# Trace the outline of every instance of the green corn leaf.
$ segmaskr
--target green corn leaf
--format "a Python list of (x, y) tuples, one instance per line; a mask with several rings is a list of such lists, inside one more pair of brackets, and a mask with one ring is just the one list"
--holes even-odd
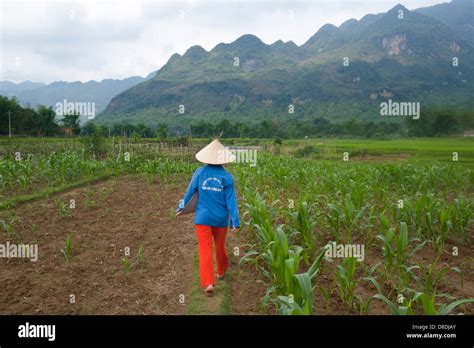
[(457, 307), (464, 304), (469, 303), (474, 303), (474, 299), (463, 299), (456, 301), (446, 306), (442, 306), (442, 308), (440, 308), (439, 314), (442, 315), (447, 315)]
[(383, 295), (379, 293), (373, 296), (374, 298), (382, 300), (382, 301), (388, 305), (391, 310), (393, 315), (400, 315), (400, 313), (399, 309), (396, 305)]

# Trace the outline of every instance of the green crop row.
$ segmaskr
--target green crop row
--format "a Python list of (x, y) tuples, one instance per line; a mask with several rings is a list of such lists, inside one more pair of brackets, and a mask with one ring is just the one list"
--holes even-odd
[[(376, 264), (366, 264), (347, 257), (339, 262), (332, 274), (337, 294), (349, 310), (367, 314), (372, 298), (365, 299), (355, 293), (356, 285), (369, 280), (379, 293), (374, 299), (384, 301), (391, 297), (399, 299), (400, 307), (411, 308), (405, 314), (413, 312), (431, 314), (443, 312), (447, 307), (451, 310), (474, 300), (458, 301), (454, 307), (438, 301), (442, 298), (456, 300), (449, 294), (437, 294), (437, 282), (429, 282), (425, 276), (427, 269), (433, 269), (445, 249), (445, 241), (466, 245), (472, 243), (474, 202), (472, 192), (474, 177), (471, 169), (453, 164), (380, 163), (376, 164), (315, 161), (262, 154), (256, 167), (241, 165), (233, 167), (242, 198), (246, 221), (252, 242), (243, 260), (253, 262), (266, 280), (267, 293), (262, 302), (267, 308), (271, 303), (280, 314), (311, 314), (318, 272), (322, 269), (329, 271), (329, 258), (323, 256), (327, 243), (362, 244), (368, 249), (374, 246), (381, 261)], [(416, 263), (416, 255), (424, 248), (430, 248), (434, 256), (430, 264)], [(461, 273), (458, 267), (448, 267), (445, 271)], [(325, 288), (323, 294), (329, 294)]]

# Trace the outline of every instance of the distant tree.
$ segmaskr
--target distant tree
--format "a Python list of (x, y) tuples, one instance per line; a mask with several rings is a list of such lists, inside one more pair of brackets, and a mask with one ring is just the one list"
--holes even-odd
[(225, 137), (229, 137), (236, 136), (238, 135), (236, 131), (232, 126), (230, 121), (227, 119), (221, 119), (216, 126), (216, 129), (219, 134), (215, 134), (218, 135), (222, 134), (224, 138)]
[(74, 134), (78, 134), (80, 130), (80, 125), (79, 120), (80, 114), (78, 113), (69, 113), (63, 116), (65, 117), (61, 120), (64, 127), (71, 128), (73, 129)]
[(109, 128), (107, 126), (103, 125), (99, 125), (92, 121), (90, 121), (85, 124), (81, 128), (80, 132), (81, 136), (91, 136), (93, 135), (108, 136), (109, 132)]
[(91, 121), (89, 122), (87, 122), (81, 129), (80, 134), (85, 136), (89, 136), (93, 134), (97, 131), (97, 127), (95, 123)]
[(266, 120), (263, 120), (260, 124), (258, 128), (258, 133), (257, 137), (262, 138), (268, 138), (272, 137), (272, 131), (270, 122)]
[(438, 114), (435, 119), (433, 123), (433, 134), (438, 135), (445, 135), (454, 133), (457, 129), (458, 123), (455, 118), (451, 115), (447, 114)]
[(361, 135), (362, 133), (363, 128), (361, 122), (355, 119), (352, 119), (343, 123), (344, 132), (345, 134), (354, 135)]
[(51, 136), (59, 133), (59, 126), (56, 120), (56, 115), (52, 107), (47, 108), (46, 106), (40, 105), (37, 112), (38, 113), (37, 118), (37, 125), (38, 135), (42, 135)]
[(136, 132), (136, 127), (133, 125), (127, 122), (124, 122), (120, 124), (120, 135), (124, 136), (129, 137), (135, 132)]
[(156, 135), (159, 139), (163, 140), (167, 140), (166, 139), (168, 135), (168, 127), (166, 123), (159, 123), (156, 131)]
[(97, 131), (100, 135), (105, 136), (111, 135), (111, 131), (110, 127), (103, 124), (99, 124), (101, 125), (97, 125)]
[[(12, 122), (12, 128), (16, 122), (17, 117), (16, 112), (22, 108), (18, 104), (17, 100), (14, 98), (10, 99), (4, 96), (0, 96), (0, 134), (8, 134), (9, 128), (9, 111), (10, 113), (10, 118)], [(11, 116), (13, 112), (13, 117)]]

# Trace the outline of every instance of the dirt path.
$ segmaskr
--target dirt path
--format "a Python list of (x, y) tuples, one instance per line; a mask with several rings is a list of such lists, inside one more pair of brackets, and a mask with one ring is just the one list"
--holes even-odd
[[(192, 215), (175, 220), (170, 213), (170, 207), (174, 207), (182, 192), (185, 183), (169, 184), (150, 184), (140, 177), (122, 177), (64, 193), (51, 198), (25, 205), (13, 210), (17, 220), (14, 226), (15, 233), (19, 235), (23, 243), (38, 243), (39, 257), (37, 263), (24, 259), (14, 259), (0, 258), (0, 282), (2, 289), (0, 293), (0, 314), (185, 314), (187, 310), (188, 295), (193, 283), (193, 256), (197, 247), (193, 232)], [(75, 199), (75, 208), (70, 210), (70, 217), (61, 217), (56, 203), (58, 199), (68, 203), (71, 199)], [(72, 235), (73, 256), (68, 263), (60, 252), (69, 234)], [(143, 244), (144, 265), (140, 265), (136, 255)], [(7, 238), (3, 231), (0, 235), (0, 244), (6, 244)], [(126, 273), (126, 258), (132, 267)], [(130, 248), (130, 257), (124, 254)], [(2, 211), (1, 218), (5, 218), (6, 213)], [(10, 243), (21, 243), (16, 241), (9, 239)]]
[(238, 264), (240, 259), (243, 255), (241, 250), (242, 246), (248, 242), (244, 235), (237, 239), (229, 236), (229, 231), (226, 246), (229, 258), (229, 270), (227, 271), (223, 280), (216, 279), (216, 284), (214, 290), (213, 296), (209, 298), (204, 295), (199, 283), (199, 267), (197, 251), (194, 260), (194, 277), (193, 286), (190, 295), (190, 303), (188, 307), (188, 314), (208, 315), (213, 314), (225, 315), (258, 314), (258, 304), (264, 293), (265, 288), (259, 283), (257, 293), (251, 285), (256, 284), (256, 273), (251, 271), (246, 267), (240, 270), (238, 268)]

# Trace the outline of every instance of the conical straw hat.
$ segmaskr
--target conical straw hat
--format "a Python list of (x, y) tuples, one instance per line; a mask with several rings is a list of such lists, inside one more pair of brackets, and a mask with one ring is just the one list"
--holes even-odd
[(229, 163), (235, 161), (236, 157), (227, 147), (220, 143), (218, 139), (215, 139), (209, 144), (198, 152), (195, 157), (199, 161), (203, 163), (216, 165)]

